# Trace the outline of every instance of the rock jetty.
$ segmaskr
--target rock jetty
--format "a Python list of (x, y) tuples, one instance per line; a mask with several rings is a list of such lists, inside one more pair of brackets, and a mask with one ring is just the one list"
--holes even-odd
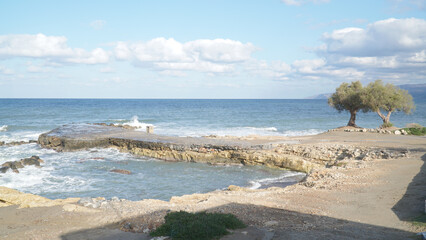
[(170, 161), (200, 162), (217, 165), (265, 165), (271, 167), (283, 168), (308, 173), (315, 169), (319, 169), (334, 166), (338, 167), (345, 166), (348, 160), (361, 160), (396, 158), (406, 156), (409, 152), (402, 150), (385, 150), (360, 146), (338, 145), (328, 143), (320, 144), (294, 144), (295, 141), (275, 140), (262, 140), (222, 139), (200, 137), (196, 138), (188, 137), (176, 137), (148, 134), (144, 132), (98, 124), (73, 124), (66, 125), (39, 136), (38, 142), (42, 147), (54, 149), (58, 151), (71, 151), (96, 147), (110, 147), (138, 155)]

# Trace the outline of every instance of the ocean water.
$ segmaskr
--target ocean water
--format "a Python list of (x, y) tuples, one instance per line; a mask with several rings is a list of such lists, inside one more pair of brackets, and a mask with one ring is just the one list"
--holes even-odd
[[(6, 142), (36, 140), (40, 134), (69, 123), (109, 123), (135, 126), (144, 132), (146, 125), (153, 125), (156, 134), (179, 136), (231, 135), (235, 136), (258, 135), (292, 136), (317, 134), (332, 128), (346, 125), (350, 116), (346, 113), (339, 113), (328, 106), (326, 100), (148, 100), (126, 99), (0, 99), (0, 141)], [(79, 197), (89, 196), (93, 197), (102, 196), (109, 198), (113, 196), (134, 200), (151, 198), (167, 200), (172, 196), (223, 189), (231, 184), (256, 188), (275, 184), (279, 182), (284, 185), (301, 179), (303, 174), (257, 166), (212, 166), (204, 164), (186, 163), (171, 163), (149, 158), (138, 157), (111, 149), (93, 149), (75, 152), (58, 153), (52, 150), (42, 149), (36, 143), (17, 146), (0, 146), (0, 163), (37, 155), (45, 161), (42, 168), (26, 167), (18, 174), (11, 172), (0, 174), (0, 185), (52, 198)], [(402, 127), (409, 123), (415, 122), (426, 126), (426, 102), (416, 102), (417, 108), (413, 115), (393, 113), (390, 120), (397, 126)], [(357, 121), (358, 126), (376, 128), (382, 123), (376, 113), (359, 113)], [(126, 169), (132, 171), (133, 175), (126, 175), (111, 173), (111, 169)]]

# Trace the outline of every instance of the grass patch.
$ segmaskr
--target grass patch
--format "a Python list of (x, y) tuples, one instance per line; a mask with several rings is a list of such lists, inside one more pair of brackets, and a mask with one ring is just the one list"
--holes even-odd
[(415, 218), (411, 221), (409, 222), (415, 226), (419, 227), (426, 228), (426, 215), (424, 212), (423, 214)]
[(178, 212), (173, 212), (169, 213), (164, 217), (166, 222), (149, 235), (154, 236), (169, 236), (173, 239), (200, 240), (218, 239), (223, 236), (229, 234), (228, 229), (237, 229), (247, 227), (244, 223), (232, 214), (210, 213), (203, 212), (195, 213), (190, 213), (182, 211)]
[(384, 123), (379, 127), (383, 128), (387, 128), (395, 126), (390, 122), (386, 123)]
[(422, 136), (426, 135), (426, 127), (421, 127), (423, 128), (404, 128), (405, 131), (410, 135)]

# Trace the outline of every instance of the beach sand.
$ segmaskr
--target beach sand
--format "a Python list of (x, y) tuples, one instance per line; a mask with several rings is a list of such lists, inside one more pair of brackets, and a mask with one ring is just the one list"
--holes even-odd
[[(107, 207), (94, 209), (77, 205), (77, 198), (64, 201), (39, 200), (26, 209), (15, 206), (0, 207), (0, 239), (151, 239), (146, 233), (139, 233), (160, 225), (167, 211), (207, 211), (233, 213), (247, 224), (249, 228), (236, 231), (223, 239), (416, 239), (415, 234), (426, 229), (422, 227), (414, 226), (406, 222), (423, 213), (426, 196), (426, 137), (404, 136), (371, 133), (345, 132), (338, 131), (312, 136), (285, 138), (285, 141), (297, 141), (302, 144), (335, 144), (376, 147), (386, 149), (404, 149), (409, 150), (408, 156), (403, 158), (360, 161), (355, 161), (344, 168), (333, 167), (316, 171), (310, 174), (306, 181), (284, 188), (272, 188), (255, 190), (231, 186), (227, 191), (217, 191), (204, 194), (196, 194), (174, 197), (169, 201), (151, 200), (110, 202)], [(2, 187), (0, 194), (5, 194), (8, 190)], [(264, 138), (255, 141), (268, 141)], [(281, 140), (274, 137), (273, 142)]]

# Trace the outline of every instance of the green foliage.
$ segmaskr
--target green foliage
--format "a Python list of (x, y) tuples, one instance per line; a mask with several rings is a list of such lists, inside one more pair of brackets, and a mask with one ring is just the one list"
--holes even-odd
[[(376, 80), (368, 85), (365, 89), (362, 99), (367, 108), (372, 111), (377, 112), (382, 119), (384, 123), (389, 123), (390, 114), (395, 111), (402, 111), (407, 114), (410, 114), (415, 108), (412, 96), (405, 90), (399, 88), (389, 83), (385, 85), (383, 83), (381, 80)], [(381, 110), (387, 112), (387, 116), (381, 113)]]
[(426, 127), (421, 127), (423, 128), (403, 128), (409, 135), (413, 135), (422, 136), (426, 135)]
[(226, 229), (237, 229), (246, 227), (244, 223), (231, 214), (209, 213), (204, 212), (196, 213), (190, 213), (181, 211), (179, 212), (172, 212), (167, 214), (165, 218), (165, 223), (151, 233), (151, 236), (169, 236), (173, 239), (200, 240), (216, 239), (229, 233)]
[(350, 84), (346, 83), (342, 83), (336, 90), (328, 100), (328, 104), (340, 112), (347, 111), (351, 113), (350, 119), (347, 125), (356, 127), (355, 121), (357, 112), (361, 110), (365, 112), (369, 110), (363, 102), (362, 97), (364, 90), (362, 86), (361, 82), (357, 81)]
[(423, 214), (415, 218), (411, 221), (412, 224), (419, 227), (426, 227), (426, 215), (424, 212)]
[(394, 126), (391, 122), (386, 122), (388, 123), (384, 123), (379, 127), (384, 128), (388, 128)]
[(362, 100), (363, 88), (361, 82), (357, 81), (350, 84), (346, 83), (342, 83), (336, 90), (328, 100), (328, 104), (340, 112), (345, 111), (357, 111), (361, 109), (367, 110), (364, 105)]

